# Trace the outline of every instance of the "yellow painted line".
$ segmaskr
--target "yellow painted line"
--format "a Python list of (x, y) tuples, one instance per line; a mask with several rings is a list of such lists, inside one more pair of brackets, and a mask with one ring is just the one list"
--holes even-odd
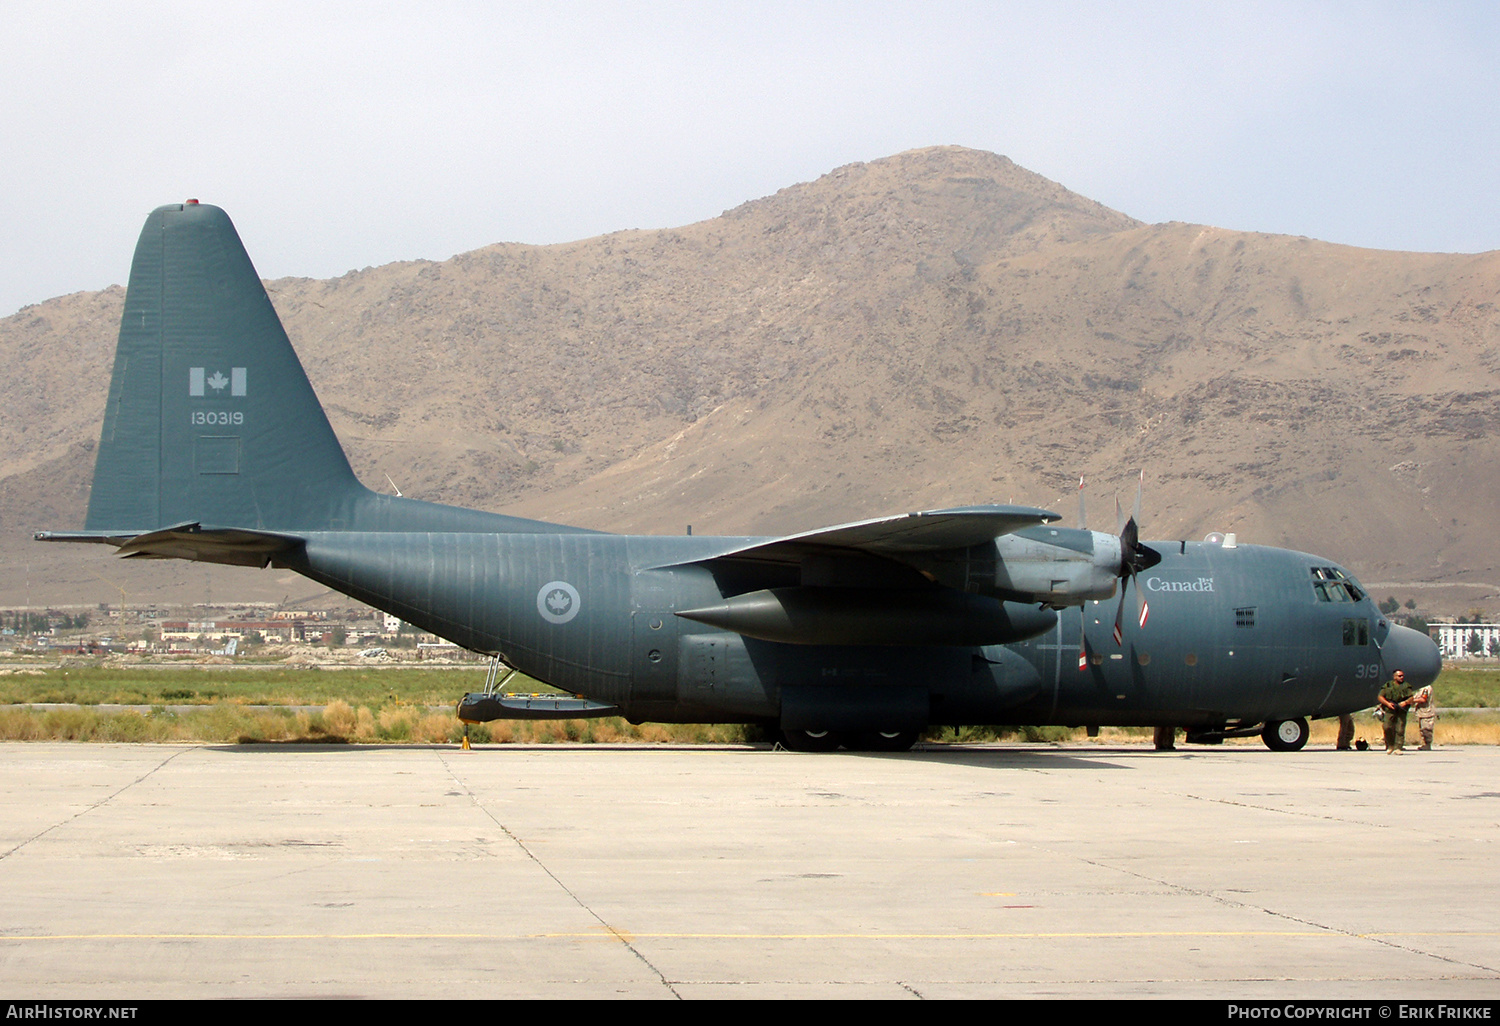
[(139, 934), (76, 934), (0, 935), (0, 942), (20, 940), (31, 941), (60, 940), (279, 940), (345, 940), (378, 939), (413, 940), (430, 939), (483, 940), (509, 937), (533, 937), (539, 935), (523, 935), (420, 933), (281, 934), (174, 933), (143, 933)]
[(585, 932), (527, 934), (390, 932), (386, 933), (189, 933), (75, 934), (0, 934), (0, 941), (194, 940), (269, 940), (273, 941), (382, 940), (617, 939), (633, 941), (648, 939), (742, 940), (951, 940), (1068, 939), (1237, 938), (1270, 937), (1278, 938), (1347, 936), (1358, 938), (1421, 937), (1498, 937), (1500, 931), (1411, 931), (1346, 934), (1331, 930), (1246, 931), (1116, 931), (1094, 932), (848, 933), (649, 933), (604, 930)]
[[(1500, 931), (1408, 932), (1396, 933), (1346, 933), (1332, 929), (1319, 930), (1281, 931), (1167, 931), (959, 933), (822, 933), (818, 934), (684, 933), (630, 933), (631, 939), (788, 940), (883, 940), (900, 939), (923, 940), (1051, 939), (1141, 939), (1164, 938), (1342, 937), (1371, 938), (1432, 936), (1437, 937), (1477, 937), (1500, 936)], [(560, 938), (600, 936), (596, 934), (544, 934), (540, 937)]]

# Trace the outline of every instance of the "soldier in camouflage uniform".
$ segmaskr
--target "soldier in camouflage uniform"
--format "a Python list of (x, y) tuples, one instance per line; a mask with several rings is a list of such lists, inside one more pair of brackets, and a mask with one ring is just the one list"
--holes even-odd
[(1339, 751), (1351, 750), (1355, 732), (1355, 724), (1351, 714), (1342, 714), (1338, 717), (1339, 725), (1336, 746)]
[(1419, 729), (1422, 740), (1419, 750), (1426, 751), (1431, 750), (1432, 746), (1437, 711), (1431, 685), (1427, 685), (1417, 691), (1414, 702), (1417, 709), (1417, 717)]
[(1378, 697), (1378, 703), (1383, 715), (1385, 751), (1389, 754), (1401, 754), (1404, 748), (1407, 713), (1416, 700), (1411, 687), (1406, 683), (1404, 671), (1398, 669), (1394, 671), (1392, 679), (1383, 686)]

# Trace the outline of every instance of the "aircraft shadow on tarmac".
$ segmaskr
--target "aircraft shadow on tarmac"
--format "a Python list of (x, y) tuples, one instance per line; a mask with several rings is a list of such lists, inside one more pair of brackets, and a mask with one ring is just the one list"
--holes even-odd
[[(873, 758), (1007, 769), (1028, 768), (1066, 769), (1075, 768), (1101, 768), (1124, 769), (1123, 760), (1161, 756), (1151, 749), (1125, 747), (1090, 750), (1087, 754), (1046, 745), (1027, 746), (927, 746), (920, 744), (905, 753), (847, 751), (815, 755), (820, 760), (842, 757)], [(645, 757), (692, 752), (706, 756), (729, 754), (745, 756), (768, 755), (808, 758), (808, 754), (773, 748), (769, 743), (687, 745), (683, 744), (477, 743), (468, 752), (477, 757), (544, 751), (552, 758), (606, 753)], [(411, 744), (407, 743), (361, 744), (342, 742), (292, 740), (210, 744), (203, 746), (209, 750), (226, 753), (256, 755), (297, 750), (355, 756), (365, 753), (397, 751), (425, 751), (463, 754), (463, 749), (452, 743)], [(1164, 754), (1190, 758), (1199, 753), (1177, 752)]]

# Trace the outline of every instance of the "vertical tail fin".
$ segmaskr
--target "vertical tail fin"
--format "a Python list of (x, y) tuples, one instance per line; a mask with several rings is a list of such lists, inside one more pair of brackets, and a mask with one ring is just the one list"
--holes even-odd
[(298, 533), (338, 531), (393, 532), (575, 533), (584, 530), (371, 492), (358, 482), (229, 218), (220, 208), (190, 202), (157, 208), (148, 219), (135, 251), (84, 532), (38, 531), (38, 540), (119, 544), (122, 555), (190, 559), (256, 566), (298, 544)]
[(184, 523), (271, 530), (312, 530), (344, 527), (365, 489), (358, 483), (229, 217), (220, 208), (191, 202), (157, 208), (148, 219), (135, 250), (85, 529), (137, 534)]

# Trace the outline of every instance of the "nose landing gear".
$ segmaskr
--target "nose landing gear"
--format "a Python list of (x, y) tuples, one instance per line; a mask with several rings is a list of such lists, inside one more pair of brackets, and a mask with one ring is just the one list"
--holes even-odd
[(1300, 750), (1305, 746), (1309, 735), (1309, 727), (1305, 718), (1299, 717), (1291, 720), (1268, 721), (1261, 732), (1262, 740), (1270, 750), (1280, 752), (1291, 752)]

